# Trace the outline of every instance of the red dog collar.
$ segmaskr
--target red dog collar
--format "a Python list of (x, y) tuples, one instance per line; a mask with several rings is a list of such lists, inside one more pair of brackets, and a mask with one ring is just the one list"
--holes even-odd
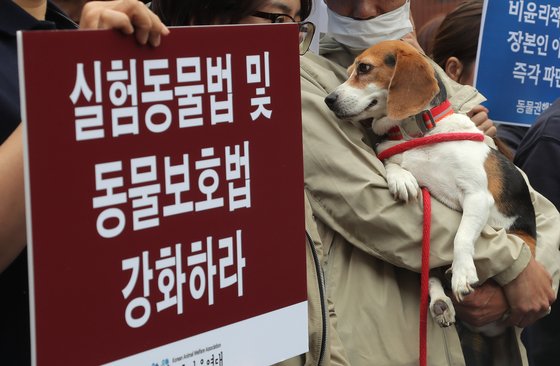
[[(421, 135), (415, 136), (409, 136), (415, 138), (423, 136), (426, 132), (434, 128), (437, 122), (450, 115), (454, 113), (451, 103), (446, 99), (445, 101), (438, 105), (428, 110), (425, 110), (416, 115), (417, 119), (421, 119), (422, 123), (418, 123), (418, 125), (422, 131)], [(400, 140), (404, 139), (402, 130), (400, 126), (395, 126), (388, 130), (387, 137), (390, 140)], [(408, 136), (410, 135), (404, 133)]]

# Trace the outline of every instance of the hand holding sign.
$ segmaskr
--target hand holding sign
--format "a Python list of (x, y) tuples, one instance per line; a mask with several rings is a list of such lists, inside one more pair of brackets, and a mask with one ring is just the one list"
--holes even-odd
[(140, 44), (144, 44), (148, 43), (154, 47), (159, 45), (161, 41), (161, 36), (169, 35), (169, 30), (154, 13), (149, 10), (142, 2), (135, 0), (117, 0), (108, 2), (104, 1), (93, 1), (89, 2), (84, 6), (81, 17), (80, 28), (89, 29), (117, 29), (126, 34), (135, 34), (136, 39)]

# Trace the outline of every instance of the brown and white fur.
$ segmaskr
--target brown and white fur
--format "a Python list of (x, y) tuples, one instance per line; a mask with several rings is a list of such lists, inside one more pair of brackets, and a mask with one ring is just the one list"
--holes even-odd
[[(478, 278), (473, 258), (475, 242), (486, 224), (518, 234), (534, 249), (536, 234), (535, 214), (525, 181), (514, 165), (500, 153), (482, 142), (461, 140), (421, 146), (384, 160), (389, 190), (396, 198), (406, 202), (419, 196), (421, 186), (428, 188), (432, 196), (451, 208), (462, 212), (462, 218), (454, 240), (454, 256), (452, 267), (451, 289), (458, 300), (473, 291), (473, 286), (477, 284)], [(372, 118), (372, 131), (379, 136), (385, 135), (392, 128), (408, 122), (423, 111), (431, 108), (446, 98), (443, 84), (439, 83), (432, 65), (415, 48), (402, 41), (386, 41), (378, 44), (363, 52), (348, 69), (349, 78), (324, 100), (333, 112), (342, 120), (359, 121)], [(430, 312), (440, 325), (447, 326), (455, 321), (455, 314), (451, 301), (445, 294), (439, 278), (430, 277)], [(482, 133), (467, 116), (453, 112), (439, 121), (434, 128), (426, 132), (426, 136), (450, 132)], [(375, 148), (378, 153), (403, 141), (384, 140)]]

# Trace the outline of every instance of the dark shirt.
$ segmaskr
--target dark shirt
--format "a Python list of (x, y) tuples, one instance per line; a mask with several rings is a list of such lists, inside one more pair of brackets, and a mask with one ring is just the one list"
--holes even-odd
[[(18, 76), (16, 31), (21, 30), (52, 29), (73, 29), (77, 26), (50, 2), (47, 6), (46, 21), (38, 21), (18, 6), (11, 0), (0, 0), (0, 143), (4, 142), (19, 124), (21, 120)], [(30, 355), (29, 302), (27, 268), (27, 253), (25, 249), (8, 268), (0, 274), (0, 364), (22, 366), (31, 364)]]
[(560, 99), (558, 99), (539, 117), (533, 126), (528, 130), (520, 144), (517, 152), (514, 161), (528, 176), (531, 184), (536, 190), (550, 200), (558, 209), (560, 207)]
[(520, 143), (528, 129), (528, 127), (522, 126), (500, 124), (496, 126), (497, 128), (497, 137), (508, 145), (508, 146), (512, 151), (514, 155), (517, 149)]
[[(529, 129), (520, 143), (514, 162), (526, 173), (533, 188), (551, 201), (558, 209), (560, 206), (560, 99), (557, 99), (537, 120)], [(525, 334), (530, 365), (535, 366), (552, 366), (558, 365), (560, 357), (560, 309), (559, 300), (552, 304), (551, 314), (540, 320), (525, 330)]]

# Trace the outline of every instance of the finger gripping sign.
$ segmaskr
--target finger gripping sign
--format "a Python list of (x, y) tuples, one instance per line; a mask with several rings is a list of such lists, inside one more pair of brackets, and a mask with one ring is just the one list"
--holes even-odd
[[(63, 358), (78, 365), (269, 365), (307, 351), (307, 315), (300, 93), (297, 25), (263, 25), (256, 33), (254, 26), (187, 27), (174, 29), (158, 48), (140, 47), (133, 39), (111, 31), (39, 31), (18, 33), (26, 154), (26, 188), (29, 249), (33, 365), (54, 365)], [(44, 50), (57, 57), (44, 57)]]

